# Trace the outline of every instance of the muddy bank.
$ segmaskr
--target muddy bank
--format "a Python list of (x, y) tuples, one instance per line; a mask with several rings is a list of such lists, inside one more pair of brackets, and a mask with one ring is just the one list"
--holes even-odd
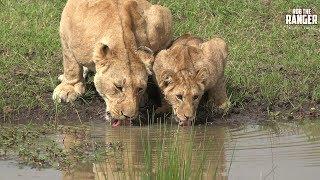
[[(91, 79), (88, 80), (85, 94), (76, 101), (72, 103), (67, 103), (55, 104), (51, 98), (52, 92), (49, 91), (39, 96), (46, 105), (39, 105), (35, 107), (15, 110), (5, 106), (0, 114), (2, 122), (11, 123), (38, 122), (46, 122), (50, 121), (63, 122), (70, 122), (74, 123), (75, 121), (84, 122), (88, 122), (93, 120), (102, 121), (105, 119), (105, 105), (103, 100), (96, 91), (92, 79), (92, 74), (90, 74)], [(309, 102), (295, 107), (292, 103), (284, 101), (276, 104), (268, 104), (260, 101), (256, 101), (252, 98), (246, 98), (243, 104), (233, 104), (226, 116), (214, 108), (207, 106), (207, 94), (205, 94), (201, 100), (198, 110), (196, 124), (203, 124), (207, 123), (212, 124), (237, 125), (245, 123), (257, 123), (262, 122), (268, 119), (288, 120), (290, 121), (308, 118), (315, 118), (320, 117), (320, 102)], [(161, 106), (160, 94), (161, 94), (157, 86), (150, 77), (148, 84), (150, 85), (147, 87), (148, 100), (145, 106), (140, 108), (139, 120), (135, 120), (134, 124), (137, 125), (166, 120), (167, 121), (171, 119), (169, 114), (154, 114), (155, 109)]]
[[(269, 106), (255, 102), (248, 102), (240, 106), (233, 106), (227, 115), (223, 116), (216, 111), (210, 112), (205, 107), (200, 107), (197, 117), (198, 118), (197, 122), (202, 124), (206, 122), (213, 124), (220, 124), (235, 125), (245, 123), (256, 123), (264, 121), (268, 119), (274, 119), (292, 121), (307, 118), (316, 118), (320, 117), (320, 103), (308, 103), (299, 107), (277, 106)], [(1, 119), (2, 122), (13, 123), (36, 122), (46, 122), (50, 121), (63, 122), (73, 122), (77, 121), (82, 122), (88, 122), (94, 120), (103, 121), (105, 114), (105, 105), (103, 100), (95, 93), (90, 101), (91, 102), (81, 99), (71, 104), (63, 104), (55, 105), (49, 96), (46, 100), (48, 104), (45, 109), (40, 106), (28, 109), (12, 110), (8, 110), (4, 109), (0, 114)], [(163, 114), (153, 115), (153, 111), (157, 106), (151, 105), (142, 110), (140, 121), (144, 124), (148, 122), (147, 117), (148, 117), (148, 113), (157, 118), (170, 117), (170, 114)]]

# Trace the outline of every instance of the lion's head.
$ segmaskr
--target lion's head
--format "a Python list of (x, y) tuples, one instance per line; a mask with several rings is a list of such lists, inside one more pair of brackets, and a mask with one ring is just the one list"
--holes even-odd
[(151, 69), (154, 58), (151, 50), (147, 48), (141, 48), (136, 50), (128, 51), (125, 53), (119, 53), (118, 51), (114, 51), (105, 44), (99, 44), (94, 51), (94, 59), (96, 67), (96, 73), (94, 78), (94, 82), (96, 89), (105, 101), (106, 105), (106, 117), (111, 118), (113, 126), (117, 126), (123, 123), (127, 123), (138, 116), (139, 107), (140, 101), (147, 87), (148, 74), (151, 74)]
[(206, 67), (195, 67), (193, 63), (191, 63), (191, 59), (197, 59), (200, 61), (203, 57), (202, 50), (193, 46), (180, 45), (176, 45), (173, 49), (163, 50), (157, 55), (153, 69), (159, 86), (163, 93), (165, 98), (169, 103), (172, 107), (174, 116), (177, 122), (181, 125), (190, 125), (195, 118), (198, 105), (200, 100), (204, 93), (206, 84), (206, 80), (209, 73)]

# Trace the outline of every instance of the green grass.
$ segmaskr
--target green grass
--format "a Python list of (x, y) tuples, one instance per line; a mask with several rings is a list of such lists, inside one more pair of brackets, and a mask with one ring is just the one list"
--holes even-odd
[[(319, 25), (309, 26), (287, 26), (284, 22), (284, 15), (290, 13), (293, 8), (298, 7), (310, 8), (320, 13), (320, 2), (312, 0), (298, 1), (272, 1), (270, 5), (265, 5), (258, 1), (249, 0), (243, 1), (198, 0), (193, 2), (182, 0), (161, 0), (156, 2), (171, 8), (174, 18), (174, 33), (176, 37), (185, 33), (191, 33), (207, 39), (216, 36), (223, 37), (228, 43), (230, 52), (226, 74), (228, 78), (228, 92), (233, 103), (239, 105), (245, 105), (248, 99), (269, 105), (276, 105), (282, 102), (289, 102), (295, 105), (320, 101), (320, 94), (320, 68)], [(57, 84), (57, 77), (62, 71), (62, 60), (58, 29), (60, 17), (65, 1), (31, 0), (3, 0), (0, 7), (0, 66), (2, 73), (0, 77), (0, 108), (17, 110), (38, 107), (45, 109), (53, 108), (48, 105), (52, 91)]]
[(51, 79), (55, 80), (61, 68), (61, 57), (60, 43), (58, 33), (58, 27), (60, 15), (65, 2), (61, 1), (26, 0), (18, 1), (19, 0), (10, 1), (6, 0), (2, 2), (0, 14), (0, 43), (1, 54), (0, 55), (0, 62), (2, 74), (0, 77), (1, 81), (0, 86), (0, 105), (1, 109), (6, 106), (16, 109), (32, 107), (39, 105), (45, 108), (48, 94), (54, 87)]
[[(311, 26), (286, 26), (284, 22), (284, 15), (291, 13), (292, 8), (299, 7), (312, 8), (320, 15), (320, 1), (309, 0), (279, 1), (272, 1), (271, 5), (267, 6), (258, 1), (248, 0), (244, 1), (200, 0), (193, 1), (179, 0), (152, 0), (170, 8), (174, 17), (174, 33), (176, 37), (185, 33), (191, 33), (206, 39), (217, 36), (223, 37), (229, 44), (229, 57), (226, 72), (228, 80), (228, 92), (231, 97), (233, 104), (246, 106), (248, 99), (271, 106), (284, 102), (291, 102), (294, 106), (320, 101), (320, 48), (319, 44), (320, 40), (319, 25)], [(58, 82), (57, 77), (62, 71), (62, 60), (61, 49), (58, 31), (60, 17), (65, 1), (33, 0), (1, 0), (0, 5), (0, 71), (0, 111), (20, 110), (39, 107), (45, 110), (50, 109), (57, 109), (51, 103), (51, 93)], [(0, 126), (0, 156), (4, 157), (10, 155), (17, 156), (21, 162), (30, 166), (63, 168), (73, 167), (80, 163), (93, 163), (110, 156), (122, 156), (105, 151), (106, 147), (98, 144), (94, 144), (88, 139), (77, 139), (83, 143), (72, 146), (69, 151), (64, 151), (58, 142), (46, 137), (62, 131), (60, 126), (48, 125), (41, 127), (31, 124), (14, 126), (15, 125)], [(202, 146), (197, 147), (191, 142), (181, 145), (176, 137), (165, 141), (158, 141), (154, 146), (147, 137), (142, 137), (144, 144), (144, 172), (141, 176), (145, 179), (184, 179), (200, 177), (206, 164), (206, 155)], [(302, 125), (310, 139), (318, 138), (319, 126), (309, 122)], [(195, 153), (199, 153), (204, 162), (194, 167), (191, 158)], [(78, 134), (84, 130), (72, 128), (65, 130), (72, 134)], [(85, 100), (89, 100), (95, 94), (91, 91), (86, 94)], [(126, 175), (134, 177), (136, 172), (132, 169)], [(116, 144), (114, 148), (117, 153), (122, 146)], [(217, 167), (212, 166), (212, 172), (218, 172)], [(165, 144), (171, 144), (168, 149), (164, 150)], [(156, 153), (157, 161), (150, 154)], [(125, 148), (121, 153), (127, 153)], [(190, 139), (194, 138), (191, 132)]]
[[(194, 143), (196, 132), (192, 127), (188, 130), (180, 129), (178, 128), (171, 139), (159, 138), (157, 139), (155, 147), (154, 147), (149, 143), (152, 142), (150, 135), (146, 137), (141, 136), (141, 139), (144, 144), (143, 148), (144, 150), (144, 159), (145, 173), (142, 175), (143, 179), (197, 179), (203, 176), (205, 167), (209, 162), (206, 158), (207, 154), (204, 148), (213, 147), (212, 142), (204, 138), (200, 145), (196, 146)], [(160, 124), (158, 131), (162, 130), (164, 134), (168, 133), (167, 131), (167, 127)], [(180, 131), (188, 131), (187, 137)], [(195, 164), (195, 157), (200, 158)], [(156, 159), (153, 158), (155, 155)]]

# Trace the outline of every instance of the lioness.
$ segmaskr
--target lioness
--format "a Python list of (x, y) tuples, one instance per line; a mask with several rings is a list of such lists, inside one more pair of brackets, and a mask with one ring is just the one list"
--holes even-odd
[(207, 91), (209, 96), (209, 102), (214, 102), (215, 105), (226, 110), (229, 105), (225, 84), (224, 70), (227, 56), (227, 46), (224, 40), (217, 38), (212, 39), (208, 42), (204, 42), (199, 38), (188, 35), (184, 35), (176, 40), (169, 49), (160, 51), (156, 57), (153, 68), (156, 80), (161, 90), (164, 95), (164, 99), (172, 106), (173, 114), (180, 125), (190, 125), (195, 118), (196, 111), (200, 100), (203, 94)]
[(147, 80), (152, 70), (152, 65), (154, 60), (153, 53), (167, 47), (171, 40), (171, 13), (169, 9), (158, 5), (153, 5), (145, 0), (69, 0), (66, 5), (63, 11), (60, 24), (60, 34), (63, 51), (63, 64), (64, 70), (61, 83), (55, 89), (53, 93), (53, 99), (60, 102), (62, 100), (68, 102), (73, 101), (85, 92), (85, 84), (83, 74), (84, 66), (95, 73), (94, 82), (96, 89), (106, 102), (106, 117), (112, 120), (113, 125), (117, 126), (122, 123), (126, 123), (133, 118), (137, 117), (140, 99), (141, 99), (147, 86)]

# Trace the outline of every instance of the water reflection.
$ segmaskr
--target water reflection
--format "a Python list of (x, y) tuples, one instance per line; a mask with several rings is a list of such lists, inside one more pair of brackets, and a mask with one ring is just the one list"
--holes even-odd
[[(114, 128), (97, 123), (92, 125), (92, 136), (95, 141), (116, 142), (120, 142), (124, 147), (113, 153), (105, 162), (93, 164), (87, 171), (83, 170), (74, 172), (71, 174), (65, 173), (65, 179), (139, 179), (143, 176), (153, 178), (160, 174), (165, 175), (170, 171), (181, 171), (180, 173), (174, 172), (177, 174), (193, 177), (203, 174), (203, 178), (210, 178), (225, 179), (225, 164), (226, 160), (224, 148), (225, 136), (225, 127), (208, 128), (203, 126), (191, 128), (178, 128), (177, 126), (163, 125), (158, 125), (146, 127), (126, 127)], [(65, 145), (68, 146), (68, 141), (73, 141), (68, 136), (65, 140)]]
[[(238, 128), (221, 127), (207, 126), (198, 126), (193, 129), (167, 125), (156, 125), (145, 127), (128, 127), (112, 128), (101, 123), (92, 123), (92, 140), (98, 142), (119, 142), (123, 146), (106, 159), (106, 161), (83, 166), (80, 170), (77, 170), (72, 173), (64, 173), (63, 179), (141, 179), (147, 177), (152, 179), (161, 178), (175, 171), (180, 171), (180, 175), (184, 175), (196, 180), (199, 175), (204, 179), (300, 179), (316, 179), (320, 174), (320, 145), (319, 141), (320, 133), (320, 126), (318, 122), (310, 122), (298, 124), (278, 123), (273, 126), (250, 125)], [(69, 142), (73, 141), (72, 137), (66, 137), (65, 142), (66, 148)], [(177, 179), (187, 179), (181, 176)]]

